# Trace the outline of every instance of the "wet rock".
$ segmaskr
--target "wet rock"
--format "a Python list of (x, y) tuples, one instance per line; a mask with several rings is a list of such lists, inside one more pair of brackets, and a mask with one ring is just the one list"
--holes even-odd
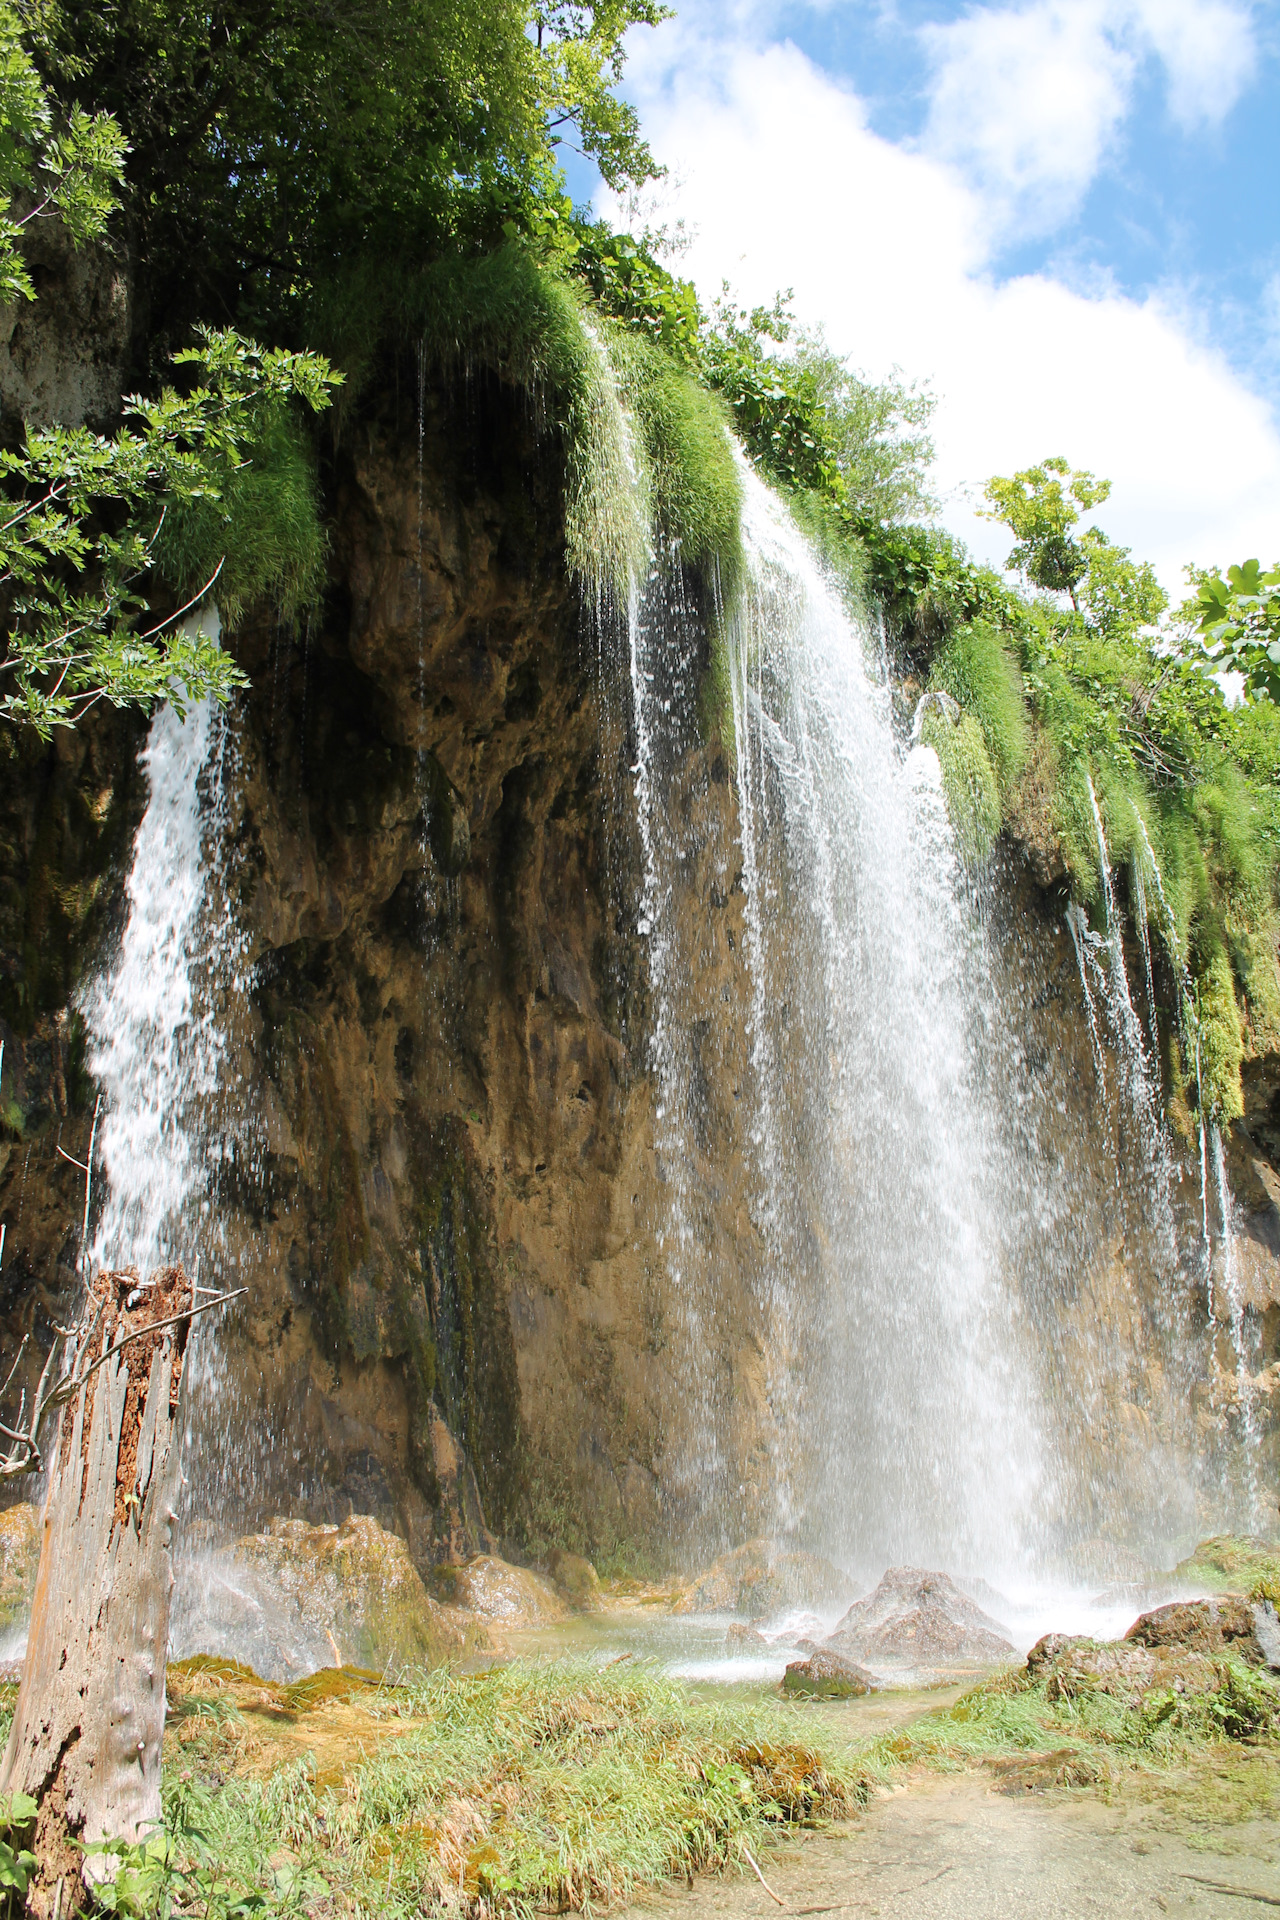
[(1015, 1652), (1004, 1628), (978, 1607), (946, 1574), (901, 1567), (888, 1570), (871, 1596), (853, 1603), (826, 1645), (843, 1654), (868, 1659), (888, 1657), (906, 1659), (917, 1665), (944, 1660), (1001, 1661)]
[(1258, 1631), (1259, 1615), (1267, 1637), (1266, 1603), (1255, 1604), (1231, 1594), (1216, 1598), (1170, 1603), (1140, 1616), (1126, 1632), (1124, 1641), (1149, 1648), (1176, 1647), (1207, 1654), (1229, 1652), (1258, 1667), (1272, 1664)]
[(578, 1612), (601, 1611), (604, 1605), (603, 1593), (596, 1570), (589, 1560), (555, 1548), (549, 1556), (548, 1569), (552, 1583), (571, 1609)]
[(1102, 1644), (1083, 1638), (1049, 1634), (1031, 1650), (1027, 1664), (1028, 1675), (1044, 1682), (1049, 1700), (1073, 1700), (1092, 1693), (1103, 1693), (1136, 1708), (1153, 1692), (1191, 1696), (1214, 1692), (1221, 1683), (1220, 1665), (1205, 1653), (1178, 1646), (1150, 1647), (1128, 1641)]
[(0, 1633), (19, 1626), (27, 1617), (39, 1559), (41, 1530), (38, 1510), (31, 1502), (21, 1502), (0, 1512)]
[(782, 1684), (785, 1692), (827, 1698), (843, 1698), (863, 1696), (873, 1691), (876, 1685), (875, 1677), (867, 1669), (836, 1653), (823, 1649), (802, 1661), (787, 1665)]
[(677, 1599), (672, 1611), (681, 1614), (730, 1611), (763, 1618), (789, 1607), (835, 1607), (845, 1603), (858, 1591), (856, 1584), (826, 1559), (803, 1551), (782, 1551), (766, 1539), (756, 1539), (721, 1557), (693, 1581)]
[(489, 1642), (481, 1624), (437, 1603), (428, 1595), (404, 1541), (367, 1516), (353, 1516), (340, 1525), (312, 1526), (300, 1520), (275, 1519), (264, 1533), (243, 1538), (232, 1549), (186, 1569), (179, 1586), (171, 1646), (174, 1656), (204, 1654), (242, 1662), (270, 1681), (290, 1681), (324, 1666), (344, 1666), (381, 1671), (439, 1666), (485, 1648)]
[(515, 1566), (493, 1555), (478, 1555), (461, 1566), (436, 1568), (431, 1583), (437, 1596), (498, 1626), (511, 1627), (548, 1624), (564, 1619), (567, 1609), (564, 1600), (547, 1579), (528, 1569)]
[(733, 1622), (728, 1628), (726, 1634), (726, 1646), (739, 1651), (750, 1649), (768, 1650), (770, 1643), (766, 1636), (753, 1626), (739, 1622)]
[(1183, 1585), (1194, 1583), (1202, 1592), (1207, 1588), (1246, 1594), (1260, 1582), (1280, 1584), (1280, 1542), (1257, 1536), (1224, 1535), (1210, 1538), (1200, 1543), (1193, 1554), (1176, 1566), (1171, 1580)]

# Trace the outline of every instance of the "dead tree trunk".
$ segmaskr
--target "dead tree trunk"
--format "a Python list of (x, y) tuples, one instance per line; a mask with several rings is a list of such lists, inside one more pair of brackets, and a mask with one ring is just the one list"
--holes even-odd
[(180, 1268), (169, 1268), (141, 1286), (135, 1270), (99, 1274), (92, 1284), (72, 1375), (75, 1384), (50, 1447), (41, 1554), (17, 1708), (0, 1775), (0, 1791), (25, 1791), (41, 1806), (32, 1848), (41, 1866), (28, 1892), (28, 1910), (44, 1920), (58, 1907), (65, 1915), (81, 1904), (81, 1876), (91, 1884), (113, 1874), (111, 1856), (84, 1854), (77, 1846), (105, 1839), (137, 1840), (161, 1822), (160, 1781), (170, 1594), (172, 1498), (178, 1464), (180, 1388), (192, 1306), (192, 1288)]

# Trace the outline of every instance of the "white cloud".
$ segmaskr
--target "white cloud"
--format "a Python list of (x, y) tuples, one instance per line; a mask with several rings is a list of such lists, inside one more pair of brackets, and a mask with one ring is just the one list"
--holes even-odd
[(793, 286), (800, 317), (824, 324), (834, 346), (876, 377), (898, 363), (909, 375), (933, 379), (941, 400), (935, 422), (940, 484), (953, 493), (944, 519), (986, 557), (1003, 561), (1007, 536), (964, 510), (961, 490), (1055, 452), (1113, 479), (1113, 497), (1099, 517), (1109, 533), (1156, 562), (1167, 585), (1179, 586), (1181, 564), (1280, 552), (1280, 443), (1265, 407), (1169, 305), (1106, 292), (1089, 297), (1042, 273), (998, 284), (989, 277), (984, 200), (951, 167), (926, 152), (907, 152), (870, 131), (861, 102), (788, 45), (760, 49), (701, 41), (686, 29), (677, 65), (663, 73), (651, 65), (639, 97), (646, 132), (682, 182), (675, 206), (698, 236), (681, 265), (710, 297), (726, 277), (752, 301)]
[(1003, 224), (1017, 220), (1020, 229), (1053, 230), (1079, 203), (1113, 143), (1128, 106), (1137, 60), (1109, 30), (1104, 7), (1087, 0), (1017, 8), (980, 8), (950, 25), (926, 27), (921, 35), (934, 68), (929, 117), (922, 144), (930, 154), (958, 165), (991, 203), (991, 213)]
[(1254, 69), (1256, 55), (1250, 7), (1219, 0), (1138, 0), (1135, 10), (1139, 30), (1146, 37), (1166, 69), (1171, 113), (1180, 124), (1191, 129), (1220, 121), (1240, 97)]
[(1119, 138), (1143, 64), (1154, 58), (1163, 66), (1171, 114), (1186, 129), (1219, 121), (1235, 103), (1251, 71), (1254, 52), (1250, 12), (1235, 0), (1033, 0), (1033, 4), (975, 7), (954, 23), (921, 27), (920, 38), (932, 67), (930, 109), (922, 143), (926, 152), (957, 165), (985, 197), (992, 226), (1049, 232), (1074, 211)]

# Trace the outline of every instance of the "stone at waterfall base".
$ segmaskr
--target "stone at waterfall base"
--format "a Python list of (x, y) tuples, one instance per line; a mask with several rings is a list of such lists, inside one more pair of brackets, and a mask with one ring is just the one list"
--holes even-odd
[(548, 1573), (554, 1586), (567, 1605), (575, 1612), (596, 1612), (604, 1609), (603, 1589), (595, 1569), (589, 1560), (557, 1548), (548, 1557)]
[(1230, 1594), (1217, 1598), (1171, 1603), (1140, 1616), (1124, 1635), (1127, 1643), (1152, 1649), (1175, 1647), (1210, 1655), (1230, 1652), (1256, 1667), (1280, 1668), (1280, 1633), (1274, 1605), (1267, 1600), (1251, 1601)]
[(1136, 1710), (1152, 1695), (1191, 1697), (1215, 1693), (1222, 1685), (1222, 1665), (1207, 1654), (1178, 1646), (1149, 1647), (1128, 1642), (1104, 1643), (1052, 1633), (1043, 1637), (1029, 1653), (1025, 1670), (1030, 1678), (1043, 1683), (1049, 1701), (1069, 1701), (1103, 1693)]
[(174, 1652), (214, 1655), (241, 1662), (269, 1681), (286, 1682), (328, 1665), (392, 1672), (437, 1667), (489, 1648), (484, 1624), (430, 1598), (403, 1540), (367, 1516), (354, 1515), (340, 1525), (312, 1526), (301, 1520), (275, 1519), (263, 1533), (240, 1539), (228, 1553), (213, 1556), (181, 1583), (175, 1617)]
[(824, 1698), (847, 1698), (864, 1696), (877, 1689), (876, 1677), (865, 1668), (835, 1653), (825, 1650), (819, 1650), (806, 1659), (788, 1664), (782, 1680), (783, 1691), (790, 1694)]
[(687, 1586), (674, 1602), (674, 1613), (735, 1612), (762, 1619), (787, 1609), (799, 1607), (830, 1609), (845, 1605), (858, 1592), (858, 1585), (826, 1559), (803, 1551), (784, 1551), (766, 1539), (756, 1539), (721, 1557)]
[(851, 1606), (826, 1644), (827, 1649), (851, 1658), (867, 1660), (907, 1660), (917, 1667), (939, 1662), (960, 1660), (994, 1664), (1013, 1656), (1014, 1648), (1002, 1626), (983, 1611), (945, 1574), (907, 1567), (890, 1568), (872, 1594)]
[(458, 1566), (439, 1566), (431, 1575), (432, 1587), (438, 1598), (481, 1617), (495, 1627), (510, 1628), (551, 1624), (564, 1620), (568, 1609), (565, 1599), (547, 1579), (529, 1569), (513, 1565), (493, 1555), (479, 1555)]

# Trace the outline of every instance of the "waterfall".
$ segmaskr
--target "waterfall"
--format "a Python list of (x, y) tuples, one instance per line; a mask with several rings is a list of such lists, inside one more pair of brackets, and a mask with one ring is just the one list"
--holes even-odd
[(240, 981), (242, 954), (233, 928), (216, 910), (214, 899), (226, 798), (229, 749), (226, 718), (207, 702), (196, 703), (182, 720), (168, 704), (157, 710), (140, 763), (150, 791), (125, 885), (126, 915), (115, 960), (89, 984), (79, 1000), (88, 1035), (88, 1064), (104, 1096), (95, 1170), (97, 1221), (90, 1257), (102, 1266), (135, 1265), (144, 1278), (162, 1264), (179, 1260), (193, 1268), (215, 1251), (219, 1239), (211, 1184), (232, 1143), (214, 1120), (215, 1096), (224, 1084), (232, 1031), (226, 999)]
[(932, 751), (917, 744), (904, 755), (894, 735), (889, 691), (877, 670), (876, 634), (854, 625), (780, 503), (744, 468), (747, 581), (728, 630), (752, 990), (751, 1024), (771, 1399), (778, 1428), (778, 1522), (868, 1566), (892, 1559), (997, 1569), (1019, 1561), (1039, 1477), (1038, 1407), (1021, 1348), (1017, 1303), (1000, 1268), (1005, 1229), (998, 1210), (1008, 1177), (998, 1096), (982, 1060), (1000, 1045), (980, 918), (965, 886)]

